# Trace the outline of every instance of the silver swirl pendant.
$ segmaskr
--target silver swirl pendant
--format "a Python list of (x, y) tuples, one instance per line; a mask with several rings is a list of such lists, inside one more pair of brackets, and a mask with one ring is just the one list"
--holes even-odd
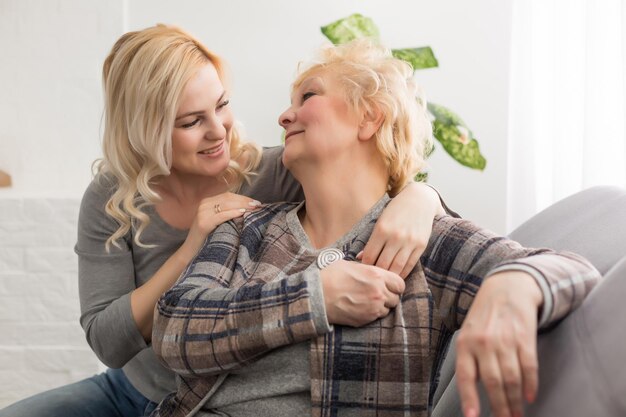
[(329, 248), (322, 250), (319, 254), (317, 258), (317, 264), (320, 269), (323, 269), (334, 262), (339, 260), (344, 259), (344, 253), (340, 250), (336, 248)]

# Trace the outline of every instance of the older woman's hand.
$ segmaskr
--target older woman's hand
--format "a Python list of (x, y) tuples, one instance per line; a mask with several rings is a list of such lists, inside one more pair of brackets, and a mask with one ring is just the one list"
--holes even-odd
[(537, 370), (536, 339), (538, 310), (543, 301), (541, 290), (532, 276), (520, 271), (504, 271), (487, 278), (480, 288), (460, 331), (457, 343), (457, 355), (456, 368), (457, 382), (465, 417), (478, 417), (480, 410), (480, 405), (477, 388), (477, 381), (481, 380), (487, 392), (494, 417), (514, 416), (522, 416), (523, 398), (530, 402), (534, 400), (538, 384)]
[(388, 316), (390, 310), (399, 304), (401, 295), (405, 288), (405, 281), (396, 274), (375, 266), (367, 265), (343, 260), (339, 260), (320, 271), (320, 277), (328, 322), (332, 324), (336, 324), (360, 327), (382, 317)]
[(433, 220), (437, 214), (445, 214), (438, 195), (434, 189), (422, 183), (411, 183), (391, 201), (378, 219), (372, 234), (362, 253), (359, 257), (364, 264), (377, 266), (400, 275), (405, 279), (415, 266), (426, 247), (432, 230)]

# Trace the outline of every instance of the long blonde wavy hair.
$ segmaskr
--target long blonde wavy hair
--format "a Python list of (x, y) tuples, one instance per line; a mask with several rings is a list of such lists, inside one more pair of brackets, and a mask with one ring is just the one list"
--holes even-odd
[[(103, 145), (103, 158), (96, 162), (97, 175), (111, 174), (116, 182), (116, 189), (106, 204), (106, 213), (116, 220), (120, 227), (106, 241), (106, 250), (110, 251), (110, 244), (120, 247), (118, 240), (130, 232), (134, 231), (134, 241), (138, 246), (151, 247), (141, 242), (140, 238), (151, 219), (141, 209), (146, 205), (160, 201), (160, 196), (153, 188), (159, 177), (169, 176), (172, 163), (172, 133), (181, 95), (186, 84), (202, 66), (211, 62), (224, 82), (224, 66), (219, 57), (212, 53), (196, 39), (179, 28), (160, 24), (143, 30), (126, 33), (116, 42), (103, 65), (103, 79), (105, 102)], [(236, 123), (229, 132), (231, 161), (223, 176), (232, 189), (237, 189), (252, 173), (260, 161), (261, 153), (257, 145), (242, 142)], [(245, 166), (240, 166), (236, 160), (246, 160)]]
[(426, 101), (413, 78), (413, 69), (409, 64), (392, 56), (391, 51), (366, 39), (359, 39), (337, 46), (322, 48), (319, 52), (318, 57), (311, 62), (302, 66), (293, 86), (295, 90), (308, 78), (321, 72), (333, 74), (340, 83), (348, 104), (354, 111), (373, 112), (380, 111), (384, 116), (382, 124), (375, 135), (377, 149), (386, 165), (389, 177), (388, 184), (388, 193), (394, 197), (425, 165), (426, 152), (432, 147), (432, 125), (426, 107)]

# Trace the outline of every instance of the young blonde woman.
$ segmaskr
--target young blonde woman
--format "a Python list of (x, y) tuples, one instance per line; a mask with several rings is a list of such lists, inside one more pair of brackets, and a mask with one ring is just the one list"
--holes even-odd
[[(83, 381), (29, 398), (0, 411), (0, 416), (138, 416), (146, 414), (168, 393), (176, 389), (174, 373), (162, 366), (151, 349), (152, 318), (156, 301), (174, 282), (201, 246), (208, 234), (221, 223), (258, 209), (261, 203), (302, 200), (301, 187), (281, 164), (282, 147), (262, 148), (242, 141), (229, 105), (229, 96), (221, 60), (190, 35), (175, 27), (159, 26), (125, 34), (115, 44), (105, 62), (103, 71), (105, 98), (104, 156), (98, 167), (98, 174), (84, 195), (80, 212), (76, 250), (79, 257), (79, 284), (83, 326), (88, 342), (101, 361), (112, 369)], [(427, 242), (435, 212), (442, 210), (436, 193), (424, 185), (414, 184), (406, 188), (384, 213), (363, 255), (364, 266), (347, 265), (336, 273), (336, 279), (365, 282), (361, 289), (337, 289), (337, 297), (368, 297), (369, 279), (382, 272), (397, 279), (408, 274), (417, 261)], [(357, 304), (339, 315), (345, 320), (358, 319), (368, 307)]]
[[(581, 256), (542, 249), (528, 249), (466, 221), (448, 216), (436, 216), (430, 241), (419, 262), (405, 280), (381, 270), (366, 283), (337, 276), (345, 267), (364, 268), (357, 258), (392, 196), (396, 195), (423, 165), (423, 152), (430, 138), (430, 123), (422, 102), (417, 102), (409, 65), (392, 57), (389, 51), (362, 41), (326, 49), (320, 59), (298, 77), (293, 87), (292, 104), (278, 119), (285, 130), (284, 164), (303, 185), (305, 202), (268, 205), (244, 218), (222, 224), (211, 235), (175, 285), (160, 298), (155, 315), (153, 345), (158, 357), (181, 377), (177, 393), (165, 398), (153, 415), (163, 417), (192, 415), (241, 417), (264, 416), (428, 416), (437, 377), (437, 365), (453, 332), (463, 324), (458, 346), (458, 369), (467, 417), (477, 416), (476, 379), (485, 381), (496, 416), (521, 415), (522, 397), (532, 400), (537, 386), (535, 333), (538, 325), (550, 325), (578, 305), (600, 277), (597, 271)], [(365, 285), (371, 285), (371, 299), (341, 295)], [(368, 307), (361, 316), (346, 318), (344, 311), (362, 303)]]

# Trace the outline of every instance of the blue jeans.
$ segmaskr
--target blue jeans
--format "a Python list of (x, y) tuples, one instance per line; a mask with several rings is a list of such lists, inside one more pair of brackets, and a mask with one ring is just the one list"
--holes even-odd
[(99, 374), (81, 381), (44, 392), (25, 399), (0, 410), (0, 417), (30, 417), (35, 416), (58, 417), (139, 417), (149, 415), (157, 404), (146, 398), (132, 386), (121, 369), (108, 369), (105, 373)]

